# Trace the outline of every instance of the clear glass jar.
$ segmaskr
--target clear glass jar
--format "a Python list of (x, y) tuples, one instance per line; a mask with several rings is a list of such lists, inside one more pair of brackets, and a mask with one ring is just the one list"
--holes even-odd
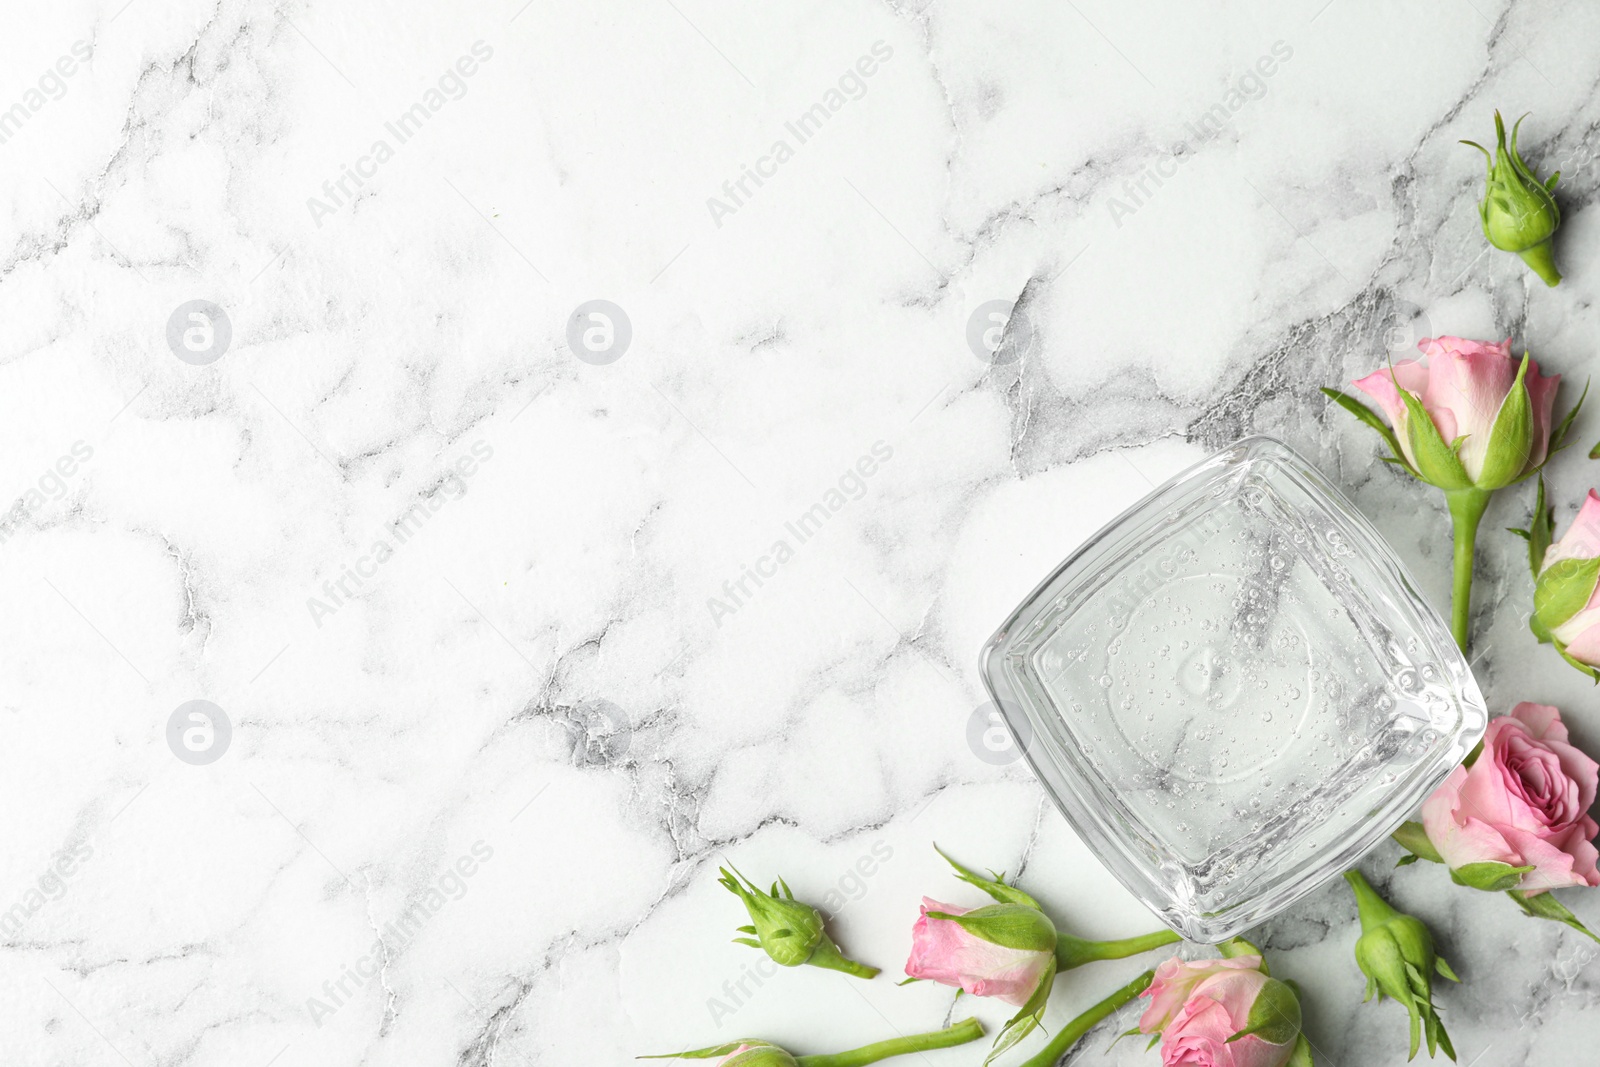
[(1488, 721), (1482, 697), (1446, 626), (1376, 530), (1312, 465), (1276, 439), (1245, 439), (1169, 481), (1101, 530), (1067, 559), (1014, 611), (984, 649), (981, 667), (986, 686), (1035, 773), (1069, 823), (1124, 885), (1174, 930), (1192, 940), (1217, 943), (1254, 926), (1346, 868), (1399, 825), (1478, 742)]

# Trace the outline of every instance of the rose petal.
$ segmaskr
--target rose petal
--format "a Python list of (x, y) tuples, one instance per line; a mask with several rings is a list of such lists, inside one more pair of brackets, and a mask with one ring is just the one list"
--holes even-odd
[(1541, 564), (1541, 572), (1561, 559), (1589, 559), (1600, 557), (1600, 494), (1590, 489), (1577, 515), (1563, 536), (1550, 545)]

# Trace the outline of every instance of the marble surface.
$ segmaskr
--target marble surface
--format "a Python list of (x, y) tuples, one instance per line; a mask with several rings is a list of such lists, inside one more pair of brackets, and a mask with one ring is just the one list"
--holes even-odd
[[(1063, 924), (1084, 935), (1128, 935), (1153, 926), (1050, 809), (1022, 763), (986, 763), (968, 743), (979, 645), (1022, 595), (1082, 538), (1161, 480), (1242, 433), (1279, 434), (1343, 484), (1443, 606), (1449, 569), (1442, 498), (1374, 462), (1376, 441), (1316, 392), (1373, 368), (1396, 338), (1434, 332), (1515, 340), (1574, 381), (1595, 371), (1600, 13), (1575, 3), (1073, 3), (352, 2), (68, 0), (12, 10), (1, 37), (0, 472), (15, 502), (0, 526), (4, 848), (0, 1044), (6, 1064), (595, 1065), (753, 1034), (821, 1052), (1006, 1008), (894, 983), (921, 893), (973, 904), (929, 846), (1020, 875)], [(1418, 865), (1391, 874), (1392, 844), (1365, 864), (1400, 905), (1429, 920), (1464, 983), (1439, 994), (1463, 1065), (1544, 1064), (1586, 1055), (1600, 1031), (1594, 945)], [(1352, 899), (1333, 884), (1258, 931), (1278, 971), (1302, 981), (1319, 1064), (1402, 1063), (1404, 1015), (1393, 1003), (1361, 1005)], [(1501, 494), (1486, 521), (1478, 586), (1476, 669), (1495, 712), (1525, 698), (1562, 705), (1580, 745), (1600, 752), (1594, 689), (1529, 638), (1522, 543), (1498, 531), (1526, 516), (1527, 487)], [(1563, 286), (1548, 291), (1512, 257), (1486, 251), (1475, 214), (1482, 160), (1456, 140), (1491, 137), (1493, 108), (1520, 114), (1534, 165), (1561, 168)], [(725, 860), (828, 906), (841, 944), (887, 972), (871, 984), (808, 968), (752, 980), (753, 951), (730, 943), (740, 910), (714, 879)], [(1052, 1027), (1139, 970), (1134, 960), (1071, 972), (1056, 987)], [(1551, 473), (1561, 521), (1596, 475), (1583, 455), (1600, 422), (1588, 416)], [(1091, 1034), (1076, 1062), (1156, 1063), (1132, 1041), (1101, 1055), (1122, 1021)], [(1600, 924), (1600, 899), (1569, 892), (1568, 905)], [(211, 735), (184, 705), (211, 702)], [(970, 1048), (925, 1062), (976, 1063)]]

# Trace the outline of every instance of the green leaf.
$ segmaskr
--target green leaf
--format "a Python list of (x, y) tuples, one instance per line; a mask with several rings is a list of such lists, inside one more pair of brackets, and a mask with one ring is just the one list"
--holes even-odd
[(1549, 546), (1553, 539), (1554, 508), (1546, 504), (1546, 490), (1542, 473), (1538, 480), (1535, 506), (1526, 535), (1529, 545), (1529, 559), (1531, 572), (1536, 582)]
[(1529, 916), (1563, 923), (1600, 943), (1600, 937), (1590, 930), (1568, 909), (1557, 900), (1550, 891), (1531, 896), (1521, 891), (1513, 890), (1507, 894)]
[(1532, 406), (1524, 380), (1531, 359), (1526, 351), (1516, 377), (1496, 416), (1489, 433), (1482, 469), (1475, 483), (1479, 488), (1492, 490), (1506, 486), (1519, 479), (1529, 464), (1533, 440)]
[(996, 1058), (1015, 1045), (1035, 1029), (1040, 1023), (1055, 978), (1055, 968), (1053, 958), (1027, 1001), (999, 1034), (989, 1054), (984, 1061), (985, 1067)]
[(1413, 861), (1417, 858), (1425, 859), (1437, 863), (1442, 863), (1443, 859), (1428, 837), (1422, 823), (1408, 820), (1395, 830), (1392, 837), (1412, 855)]
[(1546, 457), (1568, 446), (1567, 435), (1586, 398), (1590, 383), (1587, 379), (1579, 399), (1553, 431), (1551, 435)]
[(1382, 417), (1353, 396), (1336, 389), (1323, 387), (1321, 392), (1354, 416), (1360, 421), (1380, 434), (1390, 448), (1393, 460), (1415, 475), (1405, 458), (1394, 432)]
[(1600, 442), (1597, 442), (1587, 455), (1590, 460), (1600, 459)]
[(1436, 426), (1420, 400), (1407, 390), (1396, 385), (1396, 389), (1407, 410), (1405, 431), (1415, 460), (1415, 468), (1424, 481), (1446, 490), (1468, 488), (1473, 484), (1455, 451), (1443, 441)]
[(1035, 899), (1021, 890), (1006, 884), (1001, 879), (987, 879), (961, 864), (945, 853), (935, 844), (935, 849), (956, 871), (959, 879), (975, 886), (1002, 903), (1022, 904), (1038, 909), (1039, 905)]
[(1534, 609), (1543, 625), (1550, 631), (1568, 621), (1587, 605), (1600, 578), (1600, 557), (1590, 559), (1567, 558), (1559, 560), (1544, 570), (1539, 576), (1535, 586)]
[(1504, 891), (1514, 889), (1521, 881), (1523, 875), (1534, 870), (1534, 866), (1514, 866), (1498, 861), (1482, 861), (1465, 865), (1451, 870), (1451, 877), (1457, 884), (1486, 891)]

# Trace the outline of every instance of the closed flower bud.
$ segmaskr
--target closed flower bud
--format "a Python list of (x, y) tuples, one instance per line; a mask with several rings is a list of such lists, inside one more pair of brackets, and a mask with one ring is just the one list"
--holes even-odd
[(1575, 666), (1600, 680), (1600, 619), (1600, 497), (1592, 489), (1565, 535), (1551, 543), (1549, 539), (1549, 514), (1544, 505), (1542, 487), (1531, 530), (1537, 562), (1533, 622), (1534, 632), (1543, 640), (1549, 640)]
[(1410, 1022), (1410, 1059), (1415, 1057), (1424, 1033), (1431, 1057), (1441, 1048), (1453, 1060), (1455, 1051), (1433, 1005), (1431, 983), (1435, 972), (1452, 981), (1459, 981), (1444, 960), (1436, 955), (1431, 933), (1424, 923), (1412, 916), (1397, 911), (1374, 890), (1358, 870), (1350, 870), (1345, 875), (1356, 896), (1363, 931), (1355, 946), (1355, 958), (1367, 981), (1366, 998), (1389, 996), (1407, 1009)]
[(862, 1067), (891, 1057), (954, 1047), (974, 1041), (983, 1036), (982, 1025), (975, 1019), (969, 1018), (938, 1031), (899, 1036), (843, 1052), (828, 1054), (809, 1054), (799, 1058), (772, 1043), (758, 1039), (742, 1039), (691, 1051), (638, 1057), (642, 1059), (708, 1059), (721, 1057), (716, 1067), (798, 1067), (802, 1062), (807, 1067)]
[(1554, 263), (1551, 241), (1560, 223), (1560, 212), (1551, 194), (1560, 176), (1558, 171), (1542, 184), (1520, 157), (1517, 148), (1517, 134), (1521, 119), (1513, 127), (1509, 150), (1501, 114), (1495, 111), (1497, 146), (1493, 157), (1483, 146), (1471, 141), (1461, 142), (1483, 151), (1487, 160), (1487, 183), (1484, 197), (1479, 206), (1481, 225), (1486, 238), (1494, 248), (1516, 253), (1551, 287), (1559, 284), (1561, 276)]
[(753, 924), (738, 929), (748, 936), (735, 938), (736, 942), (763, 950), (772, 960), (782, 966), (791, 967), (807, 964), (841, 971), (858, 977), (870, 979), (880, 970), (845, 958), (824, 931), (822, 915), (813, 907), (797, 900), (781, 877), (768, 894), (740, 874), (723, 869), (720, 883), (741, 898)]

